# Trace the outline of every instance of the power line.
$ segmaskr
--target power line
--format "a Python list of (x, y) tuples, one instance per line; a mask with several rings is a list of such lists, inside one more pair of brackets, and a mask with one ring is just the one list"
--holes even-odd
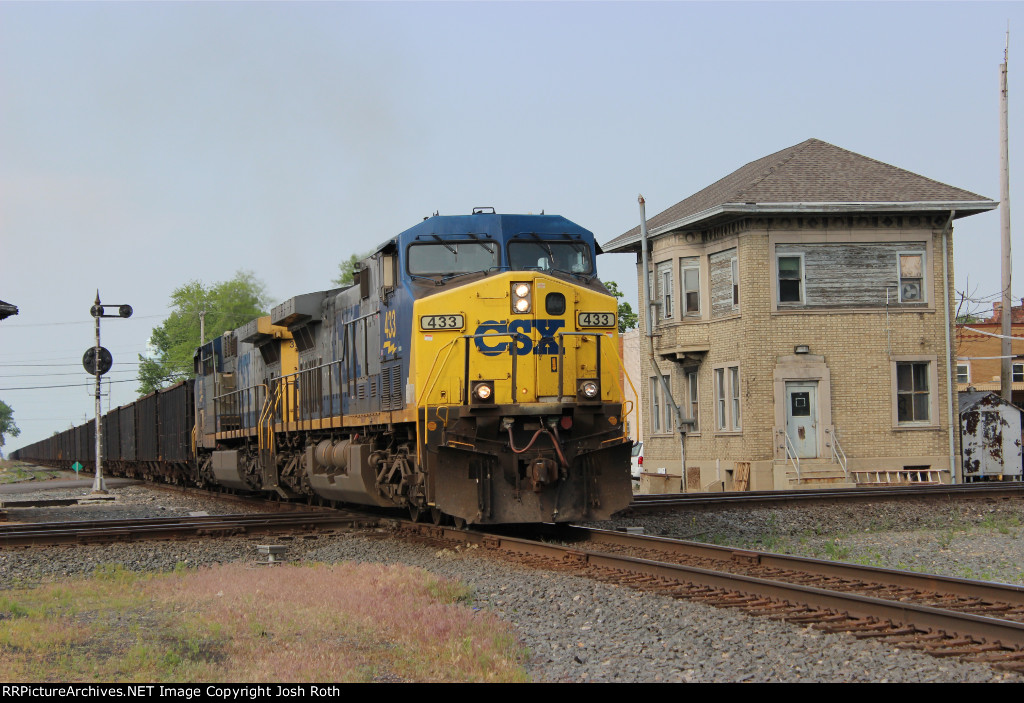
[[(51, 363), (47, 364), (27, 363), (14, 363), (10, 364), (6, 363), (0, 363), (0, 368), (19, 367), (53, 367), (76, 366), (82, 366), (81, 362), (70, 362), (66, 363)], [(113, 362), (113, 365), (137, 365), (138, 362)]]
[[(95, 324), (93, 320), (86, 320), (84, 321), (50, 322), (42, 323), (4, 323), (4, 328), (19, 328), (42, 327), (58, 326), (77, 325), (89, 325), (91, 326)], [(148, 316), (135, 316), (135, 319), (151, 319), (161, 317), (165, 317), (165, 315), (150, 315)]]
[[(8, 374), (0, 374), (0, 378), (15, 378), (38, 377), (64, 376), (79, 375), (86, 372), (83, 370), (75, 372), (34, 373)], [(114, 370), (110, 373), (133, 373), (133, 370), (129, 369), (125, 369), (121, 370)]]
[[(89, 387), (93, 385), (93, 381), (89, 383), (53, 385), (26, 387), (18, 387), (0, 388), (0, 391), (27, 390), (49, 389), (60, 388), (85, 387)], [(109, 384), (114, 383), (139, 382), (139, 378), (130, 379), (108, 380), (105, 382)]]

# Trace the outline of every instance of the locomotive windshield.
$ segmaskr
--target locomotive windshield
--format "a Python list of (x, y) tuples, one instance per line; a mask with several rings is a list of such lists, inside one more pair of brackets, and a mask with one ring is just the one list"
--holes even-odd
[(436, 243), (411, 245), (408, 251), (408, 270), (410, 274), (422, 276), (458, 274), (485, 271), (499, 265), (499, 253), (497, 244), (493, 242), (474, 241), (468, 242), (464, 241), (458, 242), (445, 241)]
[(534, 241), (512, 241), (508, 246), (510, 269), (515, 270), (537, 269), (542, 270), (555, 270), (577, 274), (588, 274), (592, 272), (590, 247), (584, 242), (532, 240)]

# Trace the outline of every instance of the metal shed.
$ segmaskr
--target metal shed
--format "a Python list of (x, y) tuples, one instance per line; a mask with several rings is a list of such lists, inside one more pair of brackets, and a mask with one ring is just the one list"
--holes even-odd
[(969, 390), (958, 395), (964, 482), (994, 478), (1020, 478), (1022, 473), (1022, 448), (1021, 409), (994, 393)]

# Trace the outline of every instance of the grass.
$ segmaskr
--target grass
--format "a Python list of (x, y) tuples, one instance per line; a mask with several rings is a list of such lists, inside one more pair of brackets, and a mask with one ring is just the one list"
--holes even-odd
[(290, 565), (257, 568), (231, 564), (196, 570), (180, 569), (164, 574), (135, 574), (116, 564), (99, 567), (92, 576), (4, 592), (0, 599), (0, 680), (11, 682), (98, 681), (121, 682), (367, 682), (376, 680), (509, 682), (527, 680), (522, 664), (527, 652), (518, 646), (508, 626), (489, 613), (471, 609), (471, 589), (416, 568), (346, 563)]
[(44, 480), (53, 478), (55, 474), (53, 471), (30, 465), (6, 459), (0, 461), (0, 484), (19, 482), (29, 480)]

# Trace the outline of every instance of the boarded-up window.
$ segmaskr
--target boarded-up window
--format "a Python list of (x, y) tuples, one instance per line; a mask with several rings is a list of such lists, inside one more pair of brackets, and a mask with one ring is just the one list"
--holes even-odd
[(709, 258), (711, 310), (711, 318), (717, 318), (734, 315), (738, 312), (734, 302), (738, 294), (738, 289), (734, 282), (734, 270), (732, 262), (736, 259), (736, 248), (712, 254)]
[(901, 304), (920, 305), (926, 302), (928, 286), (925, 275), (927, 270), (926, 244), (922, 242), (851, 242), (847, 243), (789, 243), (776, 245), (778, 300), (779, 308), (805, 307), (810, 308), (882, 308)]

